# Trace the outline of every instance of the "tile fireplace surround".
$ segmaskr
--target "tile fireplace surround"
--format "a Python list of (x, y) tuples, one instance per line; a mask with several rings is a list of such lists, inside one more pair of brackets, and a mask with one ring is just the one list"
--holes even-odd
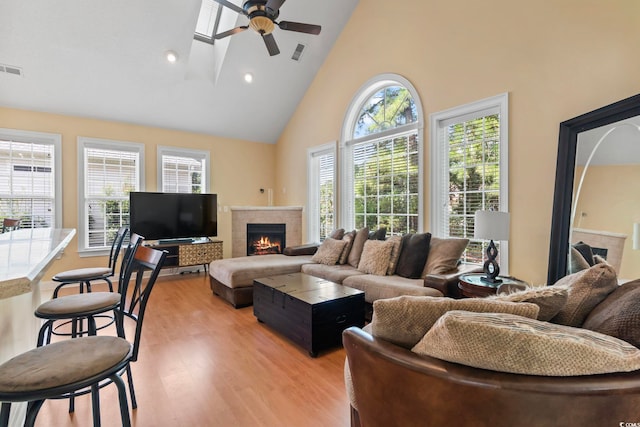
[(286, 245), (290, 246), (302, 244), (302, 206), (251, 206), (237, 207), (231, 206), (232, 220), (232, 257), (246, 256), (247, 246), (247, 223), (259, 223), (263, 224), (278, 223), (286, 225)]

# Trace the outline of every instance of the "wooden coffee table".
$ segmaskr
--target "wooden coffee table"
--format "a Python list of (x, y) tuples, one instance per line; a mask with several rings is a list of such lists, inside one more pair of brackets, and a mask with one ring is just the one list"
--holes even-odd
[(259, 321), (265, 323), (308, 351), (312, 357), (316, 357), (319, 351), (340, 345), (342, 341), (342, 331), (351, 326), (363, 327), (364, 323), (365, 307), (364, 292), (323, 279), (301, 273), (288, 274), (255, 279), (253, 286), (253, 302), (254, 314)]

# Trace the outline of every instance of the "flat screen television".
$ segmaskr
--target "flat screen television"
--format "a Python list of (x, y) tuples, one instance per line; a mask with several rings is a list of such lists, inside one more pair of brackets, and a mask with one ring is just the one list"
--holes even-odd
[(142, 236), (147, 240), (160, 240), (183, 239), (217, 236), (217, 194), (196, 194), (149, 192), (130, 192), (130, 231)]

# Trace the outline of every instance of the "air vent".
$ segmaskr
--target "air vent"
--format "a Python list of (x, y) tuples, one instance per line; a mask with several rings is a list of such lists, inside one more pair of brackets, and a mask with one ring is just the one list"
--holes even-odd
[(23, 72), (21, 68), (9, 65), (4, 64), (0, 64), (0, 72), (2, 72), (19, 76), (23, 76)]
[(295, 61), (299, 61), (302, 55), (304, 48), (305, 50), (305, 45), (299, 44), (298, 44), (291, 58), (291, 59)]

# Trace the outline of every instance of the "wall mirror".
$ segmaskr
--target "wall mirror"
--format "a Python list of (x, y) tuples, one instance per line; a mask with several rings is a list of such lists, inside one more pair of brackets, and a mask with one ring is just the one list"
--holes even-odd
[(632, 250), (632, 236), (634, 223), (640, 223), (640, 194), (634, 189), (640, 177), (640, 94), (631, 97), (560, 123), (551, 234), (547, 283), (552, 284), (568, 273), (570, 245), (580, 240), (588, 243), (595, 239), (591, 246), (605, 250), (604, 254), (622, 278), (632, 279), (640, 277), (639, 262), (633, 262), (634, 258), (640, 259), (640, 251)]

